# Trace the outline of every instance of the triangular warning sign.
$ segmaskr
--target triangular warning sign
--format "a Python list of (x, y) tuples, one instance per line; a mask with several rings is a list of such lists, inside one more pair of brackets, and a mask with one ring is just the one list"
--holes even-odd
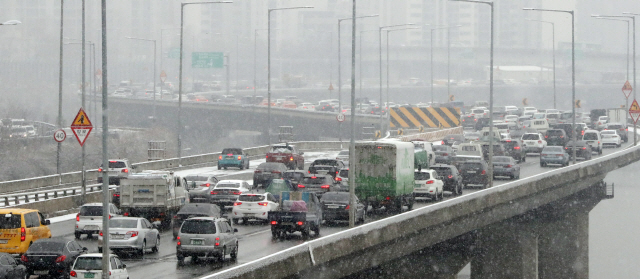
[(630, 81), (626, 81), (623, 87), (622, 86), (622, 91), (624, 94), (626, 98), (628, 98), (633, 89), (629, 82)]
[(74, 120), (71, 125), (73, 128), (74, 126), (81, 127), (93, 127), (91, 122), (88, 117), (85, 111), (81, 108), (80, 109)]
[(636, 100), (634, 100), (629, 109), (630, 112), (640, 112), (640, 106)]
[(331, 91), (335, 89), (334, 88), (332, 84), (330, 84), (329, 88), (327, 89)]
[(84, 144), (93, 127), (71, 127), (72, 130), (77, 139), (81, 146)]

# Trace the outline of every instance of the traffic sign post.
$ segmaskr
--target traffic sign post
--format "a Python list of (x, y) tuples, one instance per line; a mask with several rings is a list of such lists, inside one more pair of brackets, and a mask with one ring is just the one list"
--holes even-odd
[(93, 128), (93, 126), (85, 111), (81, 107), (79, 111), (74, 119), (71, 125), (71, 129), (81, 146), (83, 146), (88, 136)]
[(336, 118), (338, 122), (344, 122), (345, 120), (345, 115), (344, 113), (341, 113), (337, 114)]
[(54, 136), (54, 140), (57, 142), (63, 142), (66, 138), (66, 132), (64, 130), (60, 129), (55, 132), (53, 136)]
[[(637, 124), (638, 119), (640, 116), (640, 106), (636, 100), (634, 99), (629, 109), (629, 113), (634, 122), (634, 124)], [(634, 132), (635, 134), (635, 131)]]
[(630, 81), (626, 81), (623, 87), (622, 86), (622, 91), (624, 94), (626, 98), (630, 98), (629, 97), (633, 89), (629, 82)]

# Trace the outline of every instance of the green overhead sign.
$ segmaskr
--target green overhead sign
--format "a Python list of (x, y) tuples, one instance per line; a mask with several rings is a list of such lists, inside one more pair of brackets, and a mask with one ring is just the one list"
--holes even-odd
[(224, 64), (224, 54), (221, 52), (192, 52), (192, 68), (223, 68)]

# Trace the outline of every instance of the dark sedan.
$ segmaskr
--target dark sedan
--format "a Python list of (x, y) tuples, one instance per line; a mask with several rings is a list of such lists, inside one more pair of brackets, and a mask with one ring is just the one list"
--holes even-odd
[(4, 253), (0, 253), (0, 278), (4, 279), (25, 278), (29, 278), (24, 276), (27, 274), (26, 267), (20, 263), (15, 260), (10, 254)]
[(506, 151), (508, 156), (510, 156), (515, 159), (518, 163), (527, 161), (526, 160), (526, 153), (524, 149), (520, 140), (518, 139), (507, 139), (501, 141)]
[[(349, 221), (349, 200), (350, 194), (347, 192), (330, 192), (324, 194), (320, 200), (321, 205), (323, 210), (323, 218), (326, 222), (341, 221), (339, 220)], [(364, 223), (366, 214), (365, 206), (356, 198), (356, 222)]]
[(26, 267), (28, 275), (48, 275), (52, 277), (66, 277), (69, 273), (72, 265), (78, 256), (87, 252), (87, 248), (79, 245), (76, 241), (56, 238), (50, 239), (41, 239), (34, 242), (28, 249), (26, 253), (21, 256), (21, 260)]
[(340, 186), (336, 185), (335, 181), (331, 175), (325, 174), (309, 174), (304, 177), (304, 179), (297, 185), (300, 190), (317, 193), (315, 194), (320, 197), (325, 193), (332, 191), (339, 191)]
[(462, 177), (456, 167), (452, 165), (442, 164), (436, 164), (429, 168), (436, 171), (436, 172), (440, 177), (444, 184), (443, 186), (443, 190), (452, 192), (453, 195), (461, 195), (463, 191)]
[(254, 172), (253, 179), (253, 187), (256, 188), (260, 185), (266, 186), (270, 180), (275, 179), (282, 178), (283, 173), (287, 171), (287, 167), (282, 163), (266, 162), (259, 165)]
[(214, 204), (204, 203), (190, 203), (184, 205), (173, 218), (171, 223), (173, 234), (174, 240), (178, 235), (178, 233), (183, 222), (187, 219), (193, 217), (222, 217), (222, 212), (219, 206)]
[[(582, 158), (585, 160), (590, 160), (592, 157), (592, 149), (590, 145), (585, 141), (580, 140), (576, 142), (576, 157)], [(571, 141), (566, 144), (565, 149), (566, 153), (571, 157), (573, 156), (573, 141)]]
[(540, 166), (543, 167), (547, 166), (549, 164), (558, 164), (562, 166), (569, 166), (570, 157), (565, 151), (565, 149), (561, 146), (547, 146), (540, 152)]
[(452, 162), (452, 157), (456, 157), (454, 151), (452, 147), (447, 145), (433, 145), (433, 150), (435, 154), (435, 162), (438, 163), (447, 164), (451, 164)]
[(464, 142), (465, 140), (465, 139), (464, 135), (460, 134), (451, 134), (453, 135), (448, 135), (444, 137), (442, 141), (444, 145), (452, 146), (453, 142)]
[(487, 175), (488, 167), (487, 163), (483, 159), (478, 161), (470, 161), (464, 162), (460, 164), (460, 172), (462, 176), (462, 180), (465, 187), (470, 184), (478, 184), (485, 188), (488, 186), (488, 179)]
[(493, 159), (493, 177), (502, 176), (506, 176), (512, 179), (519, 179), (520, 175), (520, 167), (517, 163), (512, 157), (506, 156), (494, 156)]

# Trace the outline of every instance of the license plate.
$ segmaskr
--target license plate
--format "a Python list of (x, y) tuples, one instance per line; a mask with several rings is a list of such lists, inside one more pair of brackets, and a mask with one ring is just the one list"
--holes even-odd
[(85, 226), (85, 230), (98, 230), (98, 226), (92, 225), (88, 225), (90, 226)]
[(279, 160), (283, 159), (285, 157), (279, 156), (275, 156), (276, 159)]
[(467, 173), (476, 173), (476, 171), (467, 171)]
[(84, 273), (84, 278), (95, 278), (95, 273)]
[(38, 270), (34, 271), (34, 274), (37, 275), (45, 275), (49, 273), (49, 271), (47, 270)]
[(111, 235), (111, 239), (124, 239), (124, 236), (126, 235), (122, 235), (116, 234), (118, 235)]
[(198, 240), (192, 239), (191, 242), (192, 245), (203, 245), (204, 243), (204, 241), (202, 240)]
[(593, 141), (587, 141), (588, 144), (592, 144), (595, 142)]
[(7, 244), (8, 243), (8, 239), (0, 239), (0, 244)]
[(293, 225), (293, 223), (291, 222), (283, 222), (280, 224), (285, 225)]

